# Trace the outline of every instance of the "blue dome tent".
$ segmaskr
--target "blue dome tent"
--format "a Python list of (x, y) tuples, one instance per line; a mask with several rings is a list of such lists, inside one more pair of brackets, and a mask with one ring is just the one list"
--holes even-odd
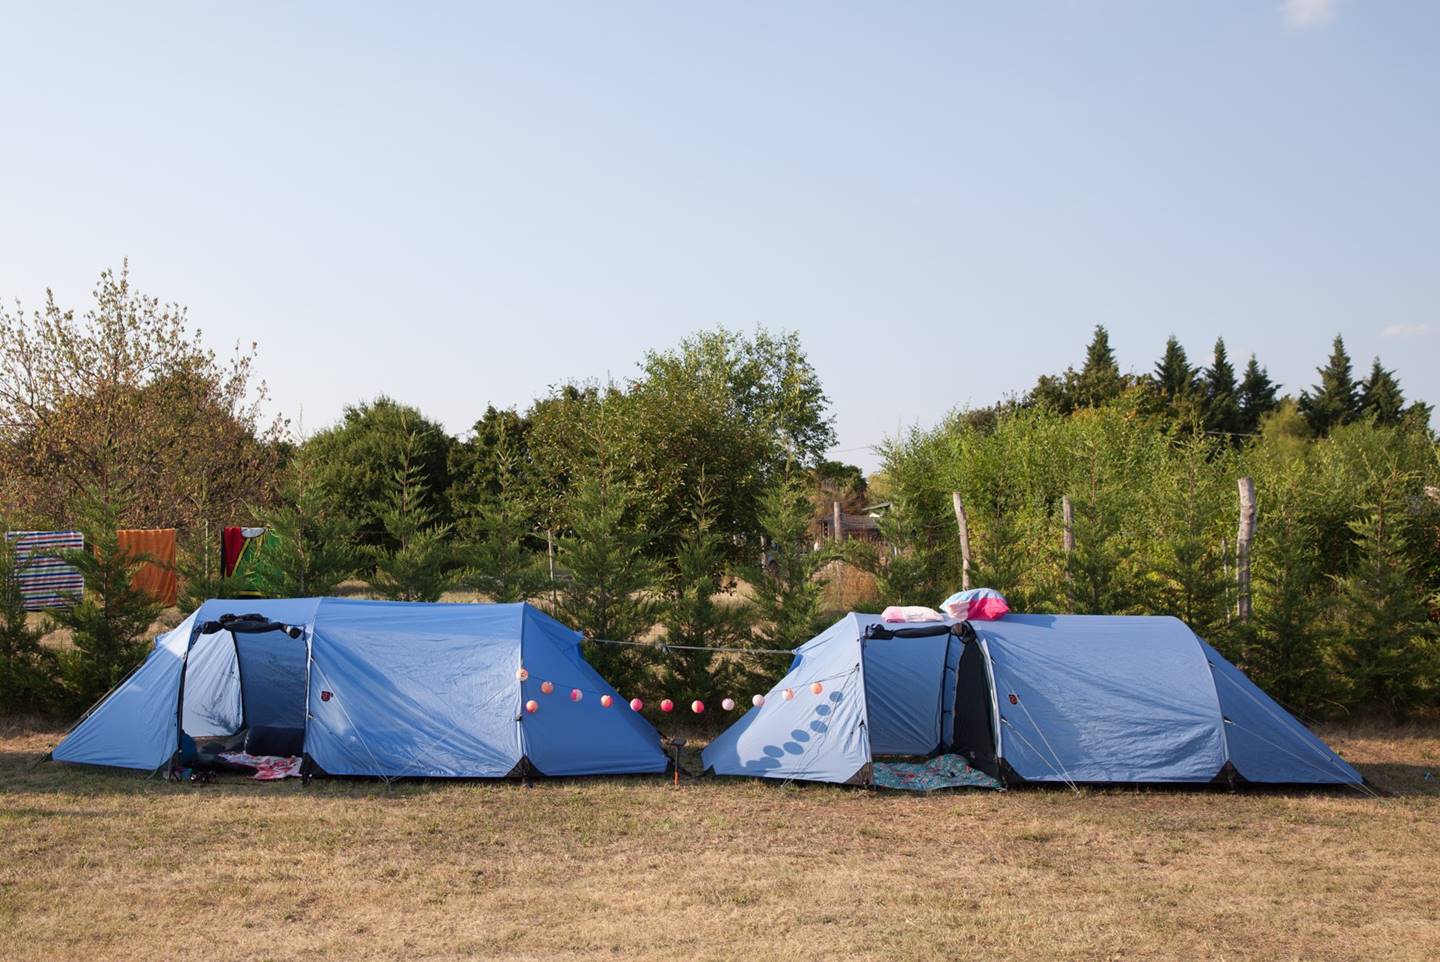
[[(262, 730), (291, 733), (311, 772), (335, 775), (394, 777), (504, 777), (531, 773), (550, 776), (665, 772), (668, 763), (655, 730), (628, 707), (582, 657), (580, 635), (527, 604), (429, 604), (314, 598), (277, 600), (210, 600), (172, 631), (161, 636), (143, 664), (79, 722), (50, 754), (54, 760), (154, 771), (177, 759), (183, 735), (198, 739)], [(556, 695), (541, 694), (543, 681), (552, 681)], [(616, 698), (613, 708), (600, 706), (604, 693)], [(541, 705), (533, 714), (523, 708), (532, 697)], [(578, 687), (583, 700), (572, 704), (567, 694)]]
[(953, 756), (1002, 783), (1180, 783), (1363, 785), (1363, 777), (1179, 620), (1167, 617), (1010, 615), (995, 621), (888, 627), (875, 615), (851, 614), (796, 650), (790, 670), (774, 692), (794, 691), (790, 700), (773, 693), (720, 735), (703, 753), (704, 767), (715, 774), (874, 785), (887, 757)]

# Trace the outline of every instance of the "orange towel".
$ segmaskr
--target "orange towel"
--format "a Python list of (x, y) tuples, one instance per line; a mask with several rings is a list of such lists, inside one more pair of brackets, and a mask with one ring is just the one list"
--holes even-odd
[(166, 606), (174, 606), (177, 600), (176, 549), (176, 528), (160, 529), (130, 529), (117, 531), (120, 546), (134, 557), (145, 557), (145, 562), (135, 574), (132, 584), (136, 589), (146, 591), (157, 601)]

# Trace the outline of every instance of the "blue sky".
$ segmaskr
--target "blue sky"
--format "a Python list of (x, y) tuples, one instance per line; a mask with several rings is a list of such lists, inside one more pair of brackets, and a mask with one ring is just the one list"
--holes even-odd
[(1200, 359), (1220, 334), (1240, 363), (1253, 350), (1288, 390), (1308, 385), (1338, 331), (1363, 369), (1378, 352), (1411, 396), (1440, 402), (1440, 56), (1440, 3), (1371, 0), (1077, 1), (1042, 3), (429, 4), (417, 12), (388, 5), (7, 4), (0, 33), (0, 297), (37, 306), (47, 285), (66, 303), (82, 307), (98, 271), (128, 256), (138, 287), (185, 304), (216, 348), (254, 339), (277, 407), (312, 430), (334, 421), (345, 403), (388, 392), (463, 432), (488, 403), (517, 406), (565, 379), (631, 375), (644, 351), (713, 325), (798, 329), (834, 403), (842, 458), (873, 467), (866, 447), (906, 426), (933, 424), (955, 405), (988, 403), (1080, 358), (1095, 323), (1108, 325), (1123, 367), (1148, 370), (1172, 331)]

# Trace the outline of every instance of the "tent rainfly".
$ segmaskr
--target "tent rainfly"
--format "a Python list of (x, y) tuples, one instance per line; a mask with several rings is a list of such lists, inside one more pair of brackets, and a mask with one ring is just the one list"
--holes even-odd
[[(182, 733), (193, 738), (227, 736), (261, 727), (290, 733), (302, 748), (307, 771), (319, 774), (394, 777), (487, 777), (664, 772), (668, 763), (656, 731), (634, 711), (600, 706), (601, 695), (619, 696), (582, 657), (579, 635), (528, 604), (427, 604), (315, 598), (278, 600), (210, 600), (172, 631), (160, 636), (143, 664), (77, 724), (51, 754), (58, 761), (157, 771), (178, 759)], [(579, 704), (540, 693), (545, 680), (558, 692), (582, 691)], [(541, 706), (532, 714), (523, 707), (532, 698)]]
[[(1363, 777), (1178, 619), (1165, 617), (1010, 615), (995, 621), (888, 627), (875, 615), (851, 614), (796, 650), (790, 671), (774, 690), (796, 692), (794, 698), (769, 697), (721, 734), (703, 753), (705, 767), (716, 774), (860, 784), (874, 784), (878, 758), (952, 754), (1001, 782), (1302, 784), (1360, 786)], [(817, 681), (823, 693), (809, 694)]]

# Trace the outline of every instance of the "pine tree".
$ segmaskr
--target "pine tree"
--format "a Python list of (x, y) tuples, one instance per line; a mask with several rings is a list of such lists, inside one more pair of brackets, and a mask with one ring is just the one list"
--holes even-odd
[(1129, 614), (1139, 610), (1141, 600), (1135, 576), (1136, 554), (1134, 547), (1121, 536), (1121, 514), (1103, 494), (1092, 491), (1089, 497), (1074, 504), (1073, 517), (1074, 549), (1063, 557), (1062, 565), (1066, 580), (1067, 607), (1070, 612), (1082, 614)]
[(1281, 499), (1281, 506), (1270, 512), (1265, 522), (1259, 526), (1252, 556), (1254, 601), (1251, 621), (1239, 629), (1241, 648), (1236, 652), (1227, 652), (1256, 683), (1285, 706), (1302, 711), (1317, 711), (1333, 701), (1334, 687), (1327, 665), (1323, 615), (1326, 601), (1323, 580), (1314, 563), (1317, 547), (1314, 530), (1291, 505), (1291, 499)]
[(1151, 576), (1155, 584), (1153, 610), (1180, 618), (1202, 637), (1218, 645), (1227, 619), (1227, 584), (1221, 541), (1209, 523), (1218, 514), (1202, 474), (1211, 447), (1199, 437), (1186, 445), (1173, 477), (1167, 479), (1155, 503), (1157, 553)]
[(1197, 421), (1197, 404), (1203, 397), (1198, 381), (1196, 368), (1190, 364), (1186, 351), (1172, 334), (1167, 340), (1164, 353), (1157, 363), (1149, 381), (1161, 405), (1161, 410), (1173, 423), (1190, 425)]
[(818, 573), (830, 556), (825, 552), (812, 550), (810, 539), (811, 505), (806, 492), (797, 480), (786, 477), (767, 488), (760, 498), (759, 519), (768, 543), (766, 563), (748, 570), (746, 578), (752, 585), (757, 638), (764, 647), (775, 649), (792, 649), (812, 637), (820, 626), (823, 595), (826, 582)]
[(462, 554), (467, 566), (463, 581), (494, 603), (511, 603), (527, 601), (540, 594), (550, 581), (544, 556), (526, 543), (533, 534), (528, 513), (516, 499), (502, 495), (494, 499), (478, 520), (480, 535)]
[(1301, 392), (1300, 408), (1310, 425), (1312, 432), (1318, 436), (1327, 435), (1333, 428), (1354, 420), (1359, 412), (1359, 403), (1352, 371), (1352, 362), (1345, 349), (1342, 336), (1338, 335), (1334, 339), (1332, 353), (1325, 367), (1317, 368), (1321, 381), (1310, 392)]
[(1258, 433), (1263, 417), (1276, 408), (1279, 385), (1272, 383), (1268, 375), (1268, 371), (1259, 365), (1254, 354), (1251, 354), (1239, 387), (1239, 401), (1241, 430), (1248, 434)]
[(1173, 402), (1179, 397), (1193, 390), (1196, 371), (1190, 363), (1183, 347), (1175, 336), (1171, 335), (1166, 342), (1164, 353), (1155, 366), (1153, 381), (1158, 392), (1168, 401)]
[(1211, 364), (1204, 373), (1206, 428), (1211, 431), (1231, 435), (1240, 432), (1243, 425), (1237, 395), (1236, 376), (1222, 339), (1217, 339)]
[(374, 546), (369, 553), (375, 567), (368, 584), (381, 596), (390, 600), (434, 602), (454, 585), (459, 577), (457, 557), (448, 540), (452, 525), (439, 523), (424, 479), (423, 466), (418, 457), (420, 438), (413, 432), (401, 443), (399, 466), (394, 471), (385, 504), (378, 507), (377, 512), (390, 545)]
[(1013, 611), (1036, 611), (1041, 592), (1031, 576), (1034, 566), (1030, 560), (1030, 549), (1012, 513), (997, 505), (987, 522), (972, 535), (973, 560), (971, 573), (973, 586), (991, 588), (1003, 594)]
[(1125, 389), (1126, 383), (1119, 370), (1114, 352), (1110, 344), (1107, 329), (1102, 325), (1097, 325), (1091, 342), (1087, 347), (1085, 362), (1078, 376), (1075, 386), (1078, 406), (1096, 407), (1119, 396)]
[(1361, 384), (1358, 402), (1361, 415), (1379, 425), (1386, 426), (1399, 425), (1406, 413), (1404, 396), (1393, 371), (1384, 369), (1378, 356), (1373, 361), (1369, 377)]
[(255, 587), (263, 596), (274, 598), (313, 597), (333, 594), (339, 584), (355, 573), (357, 557), (354, 545), (358, 526), (351, 515), (338, 513), (314, 476), (313, 454), (303, 448), (291, 463), (283, 486), (279, 505), (270, 510), (251, 510), (275, 540), (266, 547), (269, 564), (256, 570)]
[(51, 615), (56, 624), (70, 631), (72, 647), (58, 654), (59, 679), (70, 710), (84, 710), (108, 692), (144, 659), (149, 647), (147, 631), (162, 609), (145, 590), (133, 586), (134, 576), (147, 559), (133, 555), (119, 541), (121, 511), (117, 505), (92, 494), (84, 497), (78, 511), (87, 549), (63, 552), (64, 560), (79, 570), (85, 584), (83, 598), (74, 606)]
[[(560, 573), (555, 609), (556, 616), (589, 638), (623, 642), (637, 640), (653, 626), (657, 609), (654, 594), (661, 581), (661, 571), (646, 553), (652, 536), (629, 525), (627, 517), (633, 497), (608, 470), (576, 481), (572, 487), (569, 508), (569, 533), (557, 539), (557, 557)], [(631, 647), (593, 643), (586, 646), (586, 655), (602, 674), (623, 690), (641, 679), (646, 667)]]
[(686, 698), (699, 697), (708, 701), (726, 691), (745, 691), (754, 667), (749, 661), (694, 648), (746, 647), (749, 640), (748, 612), (736, 596), (723, 597), (733, 591), (733, 582), (726, 584), (726, 546), (724, 537), (716, 530), (707, 493), (702, 481), (690, 528), (681, 536), (675, 561), (675, 572), (661, 607), (661, 618), (665, 644), (685, 647), (670, 649), (660, 665), (661, 690)]
[(56, 669), (54, 652), (41, 644), (42, 632), (30, 625), (22, 596), (18, 577), (21, 567), (13, 544), (0, 534), (0, 717), (54, 709), (57, 692), (54, 679)]
[(521, 602), (536, 596), (549, 581), (544, 558), (527, 543), (533, 534), (529, 512), (514, 491), (507, 487), (480, 506), (478, 514), (465, 525), (475, 532), (469, 547), (462, 552), (467, 568), (462, 581), (496, 603)]
[(1339, 579), (1338, 607), (1335, 625), (1352, 704), (1386, 710), (1397, 717), (1416, 705), (1433, 700), (1440, 677), (1440, 648), (1425, 600), (1425, 593), (1406, 556), (1399, 504), (1404, 478), (1394, 474), (1380, 484), (1377, 498), (1365, 517), (1349, 523), (1360, 555), (1349, 574)]

